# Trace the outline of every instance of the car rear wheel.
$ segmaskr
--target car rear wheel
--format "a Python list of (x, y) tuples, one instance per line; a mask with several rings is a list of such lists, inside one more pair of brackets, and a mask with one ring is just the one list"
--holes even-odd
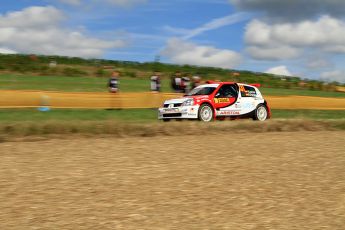
[(213, 109), (210, 105), (206, 104), (204, 104), (199, 108), (198, 117), (198, 118), (200, 121), (209, 122), (213, 119), (213, 115), (214, 115)]
[(259, 105), (255, 111), (254, 120), (263, 121), (265, 121), (267, 119), (268, 113), (267, 108), (263, 105)]

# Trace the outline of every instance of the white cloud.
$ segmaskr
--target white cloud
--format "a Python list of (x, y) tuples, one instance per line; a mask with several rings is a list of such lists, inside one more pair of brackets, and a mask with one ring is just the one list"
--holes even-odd
[(0, 47), (0, 53), (3, 54), (16, 54), (17, 52), (13, 50), (6, 48)]
[(324, 81), (329, 81), (327, 82), (336, 81), (341, 83), (345, 83), (345, 71), (343, 70), (333, 70), (335, 71), (326, 72), (322, 73), (320, 79)]
[(75, 31), (61, 27), (61, 24), (65, 18), (63, 13), (56, 8), (47, 6), (49, 7), (32, 7), (26, 8), (21, 11), (13, 12), (0, 16), (0, 47), (5, 47), (16, 52), (22, 53), (51, 54), (57, 55), (76, 56), (87, 58), (94, 57), (101, 57), (106, 50), (125, 46), (125, 42), (121, 40), (106, 40), (90, 37), (79, 31)]
[(0, 28), (5, 28), (10, 29), (14, 28), (23, 30), (27, 28), (42, 29), (46, 29), (49, 27), (58, 25), (65, 17), (63, 13), (54, 7), (49, 6), (45, 7), (30, 7), (25, 9), (21, 11), (10, 12), (4, 15), (0, 15)]
[[(282, 55), (285, 58), (295, 58), (298, 54), (298, 49), (302, 52), (304, 48), (317, 49), (322, 51), (331, 52), (345, 53), (345, 24), (343, 21), (328, 16), (324, 16), (315, 21), (307, 20), (296, 23), (278, 23), (270, 25), (260, 20), (253, 20), (247, 25), (245, 35), (245, 42), (250, 47), (248, 50), (251, 55), (255, 58), (261, 56), (264, 60), (266, 55), (256, 55), (259, 53), (269, 53), (267, 60), (268, 59), (281, 59)], [(283, 52), (274, 52), (271, 50), (280, 50)]]
[(299, 56), (300, 55), (300, 51), (296, 48), (295, 48), (288, 46), (271, 46), (273, 47), (268, 46), (264, 47), (256, 46), (250, 46), (246, 48), (246, 52), (250, 54), (254, 59), (263, 60), (281, 60), (294, 58)]
[(246, 19), (248, 19), (248, 15), (243, 13), (237, 13), (235, 14), (230, 15), (220, 18), (214, 19), (207, 23), (197, 28), (191, 30), (185, 35), (184, 39), (189, 39), (205, 32), (208, 31), (220, 28), (226, 26), (230, 25), (235, 24), (242, 21)]
[(186, 64), (202, 66), (206, 66), (224, 68), (232, 68), (238, 65), (241, 61), (241, 55), (233, 51), (224, 49), (223, 50), (215, 48), (211, 46), (199, 46), (190, 42), (185, 41), (177, 38), (173, 38), (168, 41), (167, 45), (161, 53), (164, 56), (168, 57), (173, 62), (179, 64)]
[(189, 39), (204, 33), (208, 31), (217, 29), (226, 26), (238, 23), (239, 22), (243, 21), (249, 18), (249, 15), (245, 13), (237, 13), (235, 14), (230, 15), (223, 17), (214, 19), (204, 24), (197, 28), (192, 29), (178, 28), (167, 26), (163, 27), (163, 29), (169, 32), (183, 36), (183, 39)]
[(278, 67), (274, 67), (267, 70), (264, 72), (266, 73), (278, 75), (285, 76), (292, 76), (291, 72), (290, 72), (286, 66), (276, 66)]

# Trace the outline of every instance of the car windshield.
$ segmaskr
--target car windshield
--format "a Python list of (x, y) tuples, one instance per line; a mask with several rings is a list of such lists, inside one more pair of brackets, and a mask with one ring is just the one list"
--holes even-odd
[(215, 91), (216, 87), (199, 87), (195, 88), (190, 92), (186, 95), (189, 96), (206, 95), (210, 95), (211, 94)]

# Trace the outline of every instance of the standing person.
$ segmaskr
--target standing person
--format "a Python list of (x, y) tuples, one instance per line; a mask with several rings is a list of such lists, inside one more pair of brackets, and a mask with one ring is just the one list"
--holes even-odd
[(171, 85), (172, 87), (175, 92), (181, 92), (182, 89), (181, 88), (182, 76), (180, 72), (178, 71), (177, 70), (173, 76), (172, 75), (171, 81)]
[(193, 89), (201, 84), (201, 77), (197, 75), (196, 75), (192, 77), (192, 82), (191, 89)]
[(151, 91), (156, 92), (160, 92), (161, 88), (161, 80), (160, 73), (159, 71), (155, 71), (153, 75), (152, 75), (150, 79), (151, 81)]
[(186, 94), (190, 91), (190, 77), (189, 79), (188, 75), (187, 75), (181, 78), (181, 91)]
[(117, 93), (119, 90), (119, 81), (120, 73), (117, 71), (113, 71), (110, 78), (108, 82), (108, 89), (110, 93)]

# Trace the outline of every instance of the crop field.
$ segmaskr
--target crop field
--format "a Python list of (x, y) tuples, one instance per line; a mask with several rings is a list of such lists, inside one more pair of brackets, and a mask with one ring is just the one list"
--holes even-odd
[(345, 218), (345, 154), (345, 136), (343, 131), (302, 132), (242, 133), (222, 133), (218, 135), (115, 138), (92, 138), (55, 139), (31, 142), (8, 142), (0, 143), (1, 156), (0, 167), (0, 229), (196, 229), (325, 229), (340, 230), (344, 228)]

